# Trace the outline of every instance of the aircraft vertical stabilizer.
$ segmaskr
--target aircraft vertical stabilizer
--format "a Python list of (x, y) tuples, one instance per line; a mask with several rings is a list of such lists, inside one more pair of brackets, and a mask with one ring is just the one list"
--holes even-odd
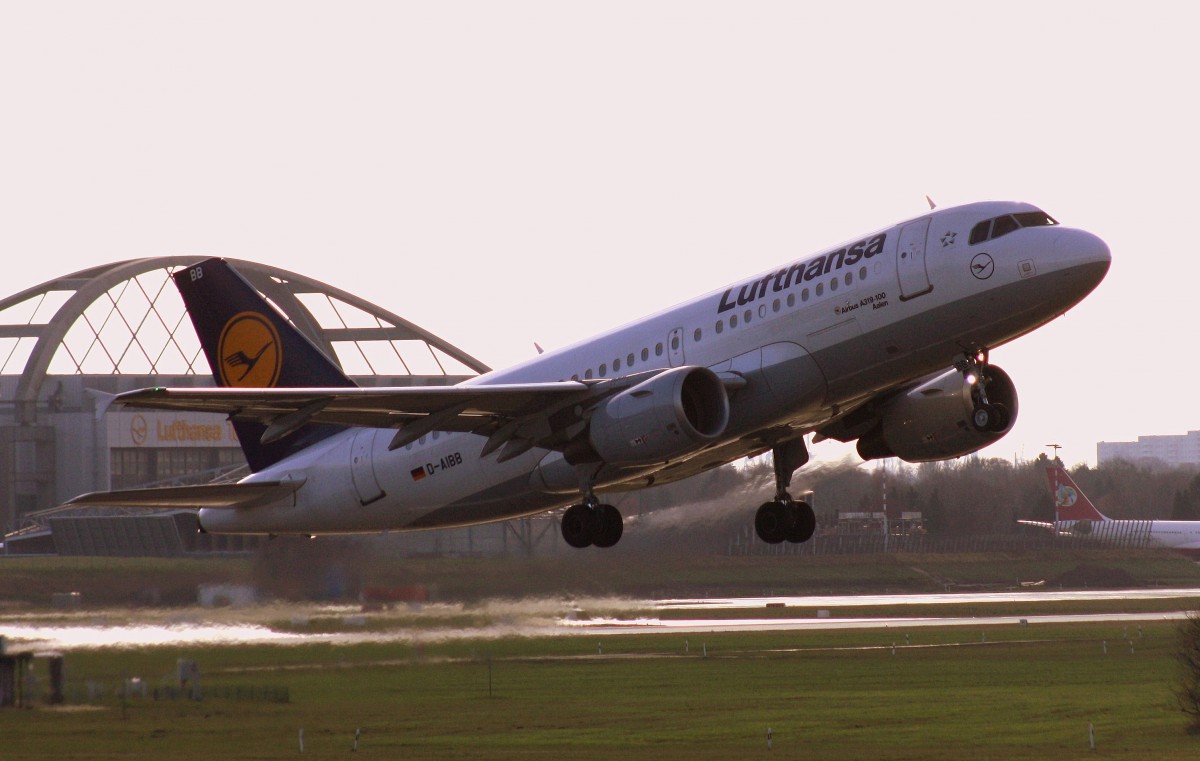
[(1054, 495), (1057, 521), (1109, 521), (1110, 519), (1102, 514), (1073, 481), (1065, 469), (1060, 466), (1047, 467), (1047, 474), (1051, 490)]
[[(255, 288), (222, 259), (214, 258), (176, 272), (173, 276), (199, 338), (217, 384), (223, 387), (254, 388), (339, 388), (356, 386), (330, 359), (263, 298)], [(340, 427), (327, 425), (301, 425), (286, 435), (264, 439), (267, 427), (259, 423), (234, 420), (233, 425), (251, 470), (258, 471), (339, 431)]]

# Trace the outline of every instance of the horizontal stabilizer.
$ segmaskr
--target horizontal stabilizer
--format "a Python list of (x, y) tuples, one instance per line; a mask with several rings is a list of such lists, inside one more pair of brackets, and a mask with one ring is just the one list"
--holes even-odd
[(1027, 520), (1021, 519), (1016, 522), (1019, 524), (1033, 526), (1053, 531), (1056, 530), (1055, 524), (1046, 522)]
[(287, 498), (302, 485), (303, 481), (275, 481), (256, 483), (209, 484), (185, 486), (144, 488), (89, 493), (78, 496), (68, 501), (66, 506), (113, 506), (135, 508), (247, 508)]

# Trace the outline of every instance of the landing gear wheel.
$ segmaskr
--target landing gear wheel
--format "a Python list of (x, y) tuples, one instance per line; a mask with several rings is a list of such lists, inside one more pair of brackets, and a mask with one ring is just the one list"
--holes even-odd
[(599, 548), (608, 548), (614, 546), (620, 539), (623, 533), (623, 522), (621, 514), (613, 505), (601, 504), (594, 511), (595, 532), (594, 545)]
[(761, 540), (769, 544), (779, 544), (786, 540), (790, 531), (794, 528), (795, 514), (789, 509), (790, 505), (781, 501), (773, 501), (762, 504), (756, 514), (755, 523), (756, 532)]
[(614, 506), (605, 504), (591, 505), (585, 503), (572, 506), (566, 510), (561, 519), (561, 529), (564, 540), (570, 546), (579, 549), (594, 545), (600, 548), (608, 548), (617, 544), (623, 533), (623, 521), (620, 513)]
[(996, 410), (990, 405), (984, 404), (976, 407), (972, 414), (972, 425), (979, 431), (990, 431), (995, 430), (996, 421), (998, 416)]
[(815, 534), (816, 524), (815, 510), (807, 503), (803, 501), (789, 505), (792, 514), (793, 526), (786, 534), (786, 540), (790, 543), (802, 543), (807, 541)]
[(561, 518), (561, 530), (564, 541), (573, 548), (584, 548), (593, 544), (597, 535), (595, 510), (587, 506), (580, 504), (568, 508)]
[(997, 403), (992, 405), (995, 418), (992, 424), (991, 431), (999, 433), (1005, 431), (1009, 426), (1012, 420), (1011, 414), (1007, 406), (1001, 403)]

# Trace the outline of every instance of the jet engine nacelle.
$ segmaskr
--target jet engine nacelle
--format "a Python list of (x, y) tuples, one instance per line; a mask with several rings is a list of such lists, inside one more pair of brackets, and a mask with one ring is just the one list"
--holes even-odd
[[(667, 370), (614, 396), (592, 413), (587, 436), (591, 449), (603, 462), (620, 465), (647, 465), (664, 462), (691, 452), (721, 436), (729, 423), (729, 401), (724, 385), (715, 373), (707, 368), (686, 366)], [(578, 461), (590, 458), (575, 456), (568, 450), (568, 459)]]
[(1017, 393), (1009, 376), (1000, 368), (989, 365), (983, 371), (986, 400), (979, 394), (978, 380), (952, 368), (887, 401), (881, 412), (879, 425), (858, 440), (858, 453), (866, 460), (895, 456), (909, 462), (923, 462), (955, 458), (974, 452), (997, 441), (1011, 429), (1017, 415)]

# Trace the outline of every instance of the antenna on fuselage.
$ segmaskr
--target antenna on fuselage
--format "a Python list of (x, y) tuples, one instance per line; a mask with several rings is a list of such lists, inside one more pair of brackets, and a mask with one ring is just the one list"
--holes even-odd
[(926, 195), (925, 198), (929, 206), (930, 210), (934, 210), (936, 208), (936, 204), (929, 195)]

